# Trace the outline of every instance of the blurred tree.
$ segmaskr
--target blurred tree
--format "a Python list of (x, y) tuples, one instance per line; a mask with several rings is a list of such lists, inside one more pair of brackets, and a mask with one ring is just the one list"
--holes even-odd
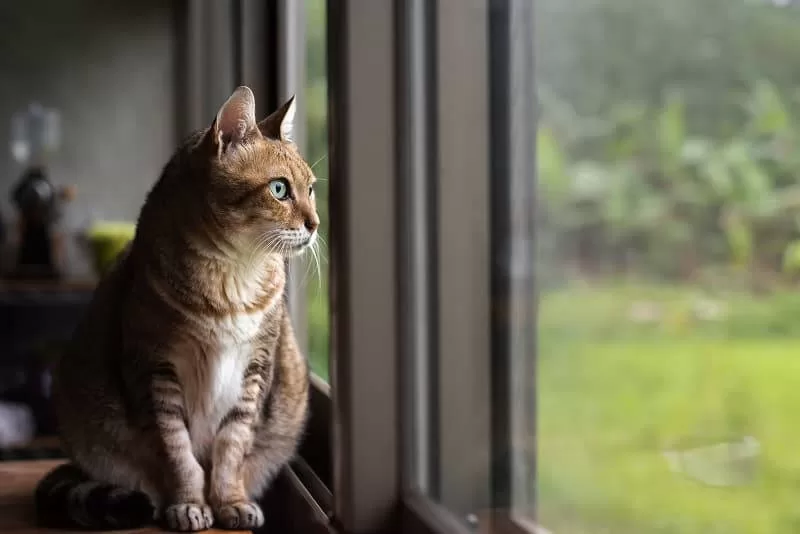
[(612, 274), (623, 270), (651, 276), (691, 279), (707, 268), (723, 266), (745, 272), (752, 278), (786, 271), (787, 258), (797, 255), (786, 246), (800, 237), (797, 181), (800, 159), (796, 154), (800, 58), (800, 10), (774, 7), (770, 4), (727, 0), (584, 0), (579, 2), (537, 1), (538, 85), (542, 110), (538, 146), (540, 189), (540, 243), (544, 280), (563, 278), (565, 262), (584, 275)]

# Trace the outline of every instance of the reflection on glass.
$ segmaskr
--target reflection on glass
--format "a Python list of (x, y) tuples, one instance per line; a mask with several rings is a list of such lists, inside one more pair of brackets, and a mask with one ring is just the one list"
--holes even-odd
[(307, 133), (307, 151), (306, 158), (312, 166), (318, 181), (315, 187), (315, 192), (318, 210), (321, 220), (320, 231), (321, 245), (320, 250), (321, 272), (308, 277), (313, 280), (307, 284), (309, 319), (309, 357), (313, 371), (327, 381), (329, 373), (328, 363), (329, 357), (328, 273), (326, 245), (328, 241), (328, 182), (327, 99), (326, 46), (326, 0), (305, 0), (306, 15), (307, 64), (305, 95), (308, 122)]
[(593, 2), (537, 1), (537, 89), (541, 106), (538, 133), (538, 276), (539, 290), (537, 514), (539, 523), (558, 534), (593, 532), (689, 534), (795, 532), (800, 526), (796, 502), (798, 468), (794, 414), (800, 398), (798, 352), (800, 297), (795, 288), (800, 270), (800, 226), (798, 197), (800, 112), (800, 10), (769, 1), (687, 0), (600, 0)]

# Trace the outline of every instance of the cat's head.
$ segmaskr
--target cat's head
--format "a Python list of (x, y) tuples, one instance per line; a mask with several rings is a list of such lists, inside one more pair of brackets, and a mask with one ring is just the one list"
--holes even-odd
[(292, 140), (295, 101), (294, 96), (276, 111), (260, 122), (256, 121), (254, 95), (249, 88), (243, 86), (236, 89), (220, 109), (200, 144), (208, 170), (205, 200), (216, 225), (226, 240), (237, 248), (273, 252), (286, 256), (296, 255), (314, 244), (320, 220), (316, 210), (313, 172), (301, 155)]

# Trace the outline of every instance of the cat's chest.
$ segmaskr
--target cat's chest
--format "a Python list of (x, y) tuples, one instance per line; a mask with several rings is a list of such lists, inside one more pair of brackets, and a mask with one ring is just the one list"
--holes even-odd
[(264, 314), (242, 314), (217, 321), (211, 329), (212, 333), (199, 349), (203, 357), (193, 358), (194, 366), (185, 364), (180, 366), (179, 373), (184, 393), (189, 431), (194, 452), (200, 458), (206, 457), (210, 454), (214, 436), (221, 420), (236, 404), (241, 396), (244, 374), (252, 354), (254, 341), (259, 332)]

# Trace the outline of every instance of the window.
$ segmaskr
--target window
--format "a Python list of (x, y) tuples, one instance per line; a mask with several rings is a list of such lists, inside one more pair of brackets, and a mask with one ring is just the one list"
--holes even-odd
[(793, 407), (797, 389), (796, 338), (797, 207), (794, 203), (797, 118), (799, 12), (786, 2), (604, 0), (585, 2), (537, 1), (537, 89), (541, 104), (538, 138), (539, 319), (537, 512), (540, 522), (555, 532), (725, 533), (788, 532), (797, 529), (794, 438)]

